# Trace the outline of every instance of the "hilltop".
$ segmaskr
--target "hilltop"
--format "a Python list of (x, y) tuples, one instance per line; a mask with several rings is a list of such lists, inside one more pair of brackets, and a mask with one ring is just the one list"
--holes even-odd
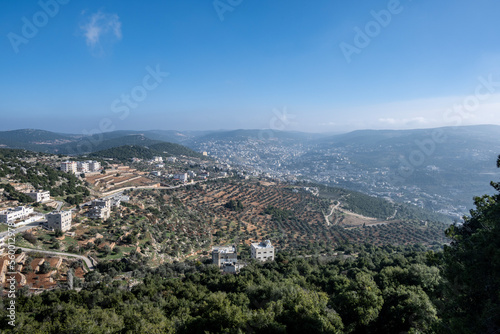
[[(180, 155), (196, 157), (200, 158), (202, 155), (195, 151), (177, 143), (166, 142), (165, 140), (172, 139), (176, 140), (187, 136), (181, 133), (172, 131), (150, 131), (145, 134), (138, 131), (118, 131), (96, 134), (91, 136), (66, 134), (60, 134), (48, 131), (29, 129), (5, 131), (0, 132), (0, 147), (18, 149), (22, 149), (45, 153), (71, 155), (74, 156), (85, 154), (92, 154), (97, 157), (105, 156), (113, 158), (117, 154), (123, 158), (127, 153), (123, 146), (134, 146), (135, 148), (129, 152), (140, 151), (139, 147), (143, 148), (141, 153), (149, 156), (159, 152), (169, 155)], [(117, 150), (111, 150), (119, 147), (123, 147)]]
[[(175, 131), (153, 130), (143, 131), (123, 130), (97, 134), (90, 136), (52, 133), (40, 130), (20, 130), (0, 132), (0, 145), (51, 153), (76, 155), (96, 153), (95, 157), (124, 157), (128, 155), (147, 158), (159, 152), (169, 155), (181, 154), (187, 156), (200, 157), (199, 152), (208, 152), (210, 156), (222, 162), (239, 168), (250, 175), (266, 175), (280, 180), (304, 181), (358, 191), (368, 195), (390, 199), (394, 202), (414, 205), (429, 211), (438, 211), (446, 215), (451, 215), (458, 219), (473, 206), (472, 198), (479, 193), (492, 193), (487, 184), (500, 174), (493, 167), (496, 155), (500, 150), (500, 126), (490, 125), (406, 130), (361, 130), (335, 135), (306, 133), (265, 129), (261, 130), (201, 131)], [(116, 150), (106, 151), (117, 147), (121, 147)], [(183, 145), (184, 149), (173, 144)]]
[(118, 161), (128, 161), (132, 158), (147, 159), (151, 159), (155, 156), (183, 156), (204, 159), (208, 159), (207, 157), (184, 146), (178, 144), (159, 142), (154, 142), (148, 146), (134, 145), (124, 145), (110, 148), (91, 153), (88, 156), (92, 158), (103, 158), (114, 159)]

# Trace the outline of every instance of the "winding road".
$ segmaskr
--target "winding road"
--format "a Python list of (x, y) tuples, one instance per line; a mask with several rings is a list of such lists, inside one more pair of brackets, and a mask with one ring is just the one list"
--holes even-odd
[(34, 252), (46, 254), (51, 255), (74, 257), (82, 260), (86, 263), (89, 270), (94, 270), (94, 266), (91, 260), (87, 257), (82, 255), (69, 253), (58, 252), (42, 250), (29, 248), (22, 247), (18, 247), (25, 252)]

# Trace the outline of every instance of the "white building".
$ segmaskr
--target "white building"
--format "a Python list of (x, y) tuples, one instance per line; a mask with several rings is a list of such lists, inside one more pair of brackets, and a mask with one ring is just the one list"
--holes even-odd
[(110, 210), (112, 203), (111, 205), (112, 201), (108, 198), (103, 198), (99, 199), (96, 199), (92, 201), (92, 206), (102, 207), (105, 208), (109, 208)]
[(40, 190), (36, 191), (26, 192), (25, 194), (30, 197), (36, 202), (45, 202), (50, 200), (50, 193), (49, 191), (45, 191)]
[(88, 162), (84, 161), (78, 161), (77, 164), (77, 171), (81, 173), (88, 173), (90, 171), (90, 167)]
[(270, 261), (274, 260), (275, 252), (274, 248), (269, 240), (268, 240), (258, 243), (252, 243), (251, 246), (251, 258), (257, 259), (263, 261), (272, 260)]
[(163, 162), (163, 158), (160, 156), (154, 156), (152, 161), (155, 162)]
[(158, 177), (161, 176), (161, 171), (153, 171), (152, 170), (151, 175), (158, 176)]
[(66, 162), (61, 162), (61, 163), (60, 167), (63, 172), (67, 172), (76, 173), (77, 171), (77, 162), (73, 161), (64, 161)]
[(92, 219), (100, 219), (105, 220), (109, 218), (111, 213), (111, 211), (109, 207), (92, 206), (88, 213), (88, 217)]
[(101, 168), (101, 163), (97, 161), (88, 161), (89, 167), (90, 172), (96, 172), (100, 170)]
[(0, 223), (6, 223), (4, 224), (12, 223), (19, 219), (23, 220), (24, 219), (28, 216), (33, 213), (33, 209), (34, 208), (30, 207), (19, 206), (15, 208), (11, 208), (1, 211), (0, 214)]
[(187, 182), (188, 180), (188, 174), (186, 173), (181, 173), (177, 174), (174, 174), (173, 178), (176, 179), (177, 179), (183, 182)]
[(101, 169), (101, 165), (100, 162), (91, 160), (86, 160), (88, 161), (81, 161), (77, 162), (77, 171), (82, 173), (95, 172), (99, 171)]
[(54, 211), (46, 215), (47, 222), (43, 225), (50, 230), (54, 230), (58, 229), (64, 232), (69, 230), (71, 228), (72, 216), (71, 211)]
[(174, 163), (178, 160), (177, 159), (176, 157), (168, 157), (166, 160), (167, 162)]
[(242, 267), (246, 266), (242, 263), (225, 263), (224, 265), (223, 263), (222, 269), (224, 273), (228, 273), (235, 274), (239, 272)]
[(103, 199), (97, 199), (92, 201), (91, 207), (87, 214), (89, 218), (94, 219), (100, 219), (105, 220), (109, 218), (111, 213), (112, 202), (110, 198), (106, 199), (102, 198)]
[(233, 244), (232, 246), (216, 246), (212, 248), (212, 263), (215, 264), (220, 267), (224, 265), (225, 264), (233, 264), (237, 263), (237, 257), (236, 248)]

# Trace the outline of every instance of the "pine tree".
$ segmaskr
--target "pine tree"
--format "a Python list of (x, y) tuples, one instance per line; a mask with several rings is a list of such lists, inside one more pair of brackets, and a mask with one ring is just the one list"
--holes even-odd
[[(444, 313), (445, 332), (456, 333), (496, 333), (500, 332), (500, 183), (491, 182), (492, 186), (499, 192), (492, 196), (486, 195), (474, 198), (476, 209), (470, 210), (470, 217), (464, 217), (463, 225), (453, 225), (448, 229), (447, 234), (452, 240), (451, 244), (445, 248), (445, 276), (448, 280), (446, 305), (448, 306)], [(500, 155), (496, 166), (500, 168)]]

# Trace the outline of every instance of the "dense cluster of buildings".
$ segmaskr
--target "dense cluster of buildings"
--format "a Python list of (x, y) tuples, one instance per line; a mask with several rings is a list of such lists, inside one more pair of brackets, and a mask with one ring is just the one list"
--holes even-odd
[(61, 162), (61, 163), (60, 167), (62, 171), (72, 173), (83, 173), (98, 172), (101, 168), (101, 164), (97, 161), (90, 160), (86, 161), (67, 161)]
[(42, 226), (50, 230), (56, 230), (58, 229), (64, 232), (69, 230), (71, 228), (72, 216), (71, 211), (54, 211), (45, 215), (38, 213), (36, 213), (32, 207), (19, 206), (15, 208), (10, 208), (0, 212), (0, 223), (2, 223), (17, 226), (43, 220), (45, 217), (45, 221), (41, 222)]

